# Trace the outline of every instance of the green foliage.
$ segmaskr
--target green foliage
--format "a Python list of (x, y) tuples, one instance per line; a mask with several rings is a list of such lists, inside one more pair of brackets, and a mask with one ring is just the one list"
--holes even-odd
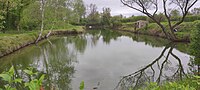
[[(198, 15), (189, 15), (185, 17), (184, 21), (187, 22), (192, 22), (198, 20), (200, 20), (200, 16)], [(182, 17), (179, 16), (175, 16), (171, 18), (171, 21), (179, 21)]]
[(12, 66), (8, 72), (4, 72), (1, 74), (0, 75), (0, 76), (3, 80), (7, 82), (7, 83), (8, 84), (4, 85), (4, 89), (7, 90), (17, 90), (17, 86), (16, 88), (14, 84), (18, 84), (17, 83), (25, 86), (20, 87), (25, 89), (27, 87), (31, 90), (39, 90), (42, 85), (42, 81), (44, 80), (45, 76), (46, 75), (42, 75), (39, 79), (33, 77), (35, 76), (32, 75), (38, 75), (38, 74), (37, 72), (33, 72), (33, 68), (29, 68), (23, 71), (26, 73), (26, 74), (32, 78), (32, 80), (28, 82), (22, 82), (22, 79), (20, 78), (16, 78), (15, 76), (14, 67)]
[(87, 24), (95, 24), (93, 25), (97, 24), (100, 24), (100, 15), (98, 11), (97, 10), (97, 6), (94, 4), (90, 4), (89, 8), (90, 10), (89, 14), (87, 18)]
[[(9, 34), (5, 34), (5, 36), (1, 36), (0, 39), (0, 44), (1, 42), (0, 47), (0, 55), (2, 55), (13, 51), (14, 50), (15, 50), (23, 46), (29, 44), (27, 43), (31, 43), (34, 42), (37, 36), (37, 32), (31, 32), (33, 33), (17, 34), (19, 35), (14, 34), (16, 35)], [(4, 35), (3, 33), (2, 35)]]
[[(145, 34), (157, 36), (159, 36), (163, 37), (165, 35), (162, 33), (162, 29), (155, 23), (149, 23), (147, 27), (141, 28), (135, 30), (133, 24), (135, 23), (133, 22), (129, 22), (127, 23), (123, 23), (121, 27), (121, 30), (126, 30), (140, 33)], [(176, 35), (178, 39), (185, 39), (189, 40), (190, 37), (194, 35), (191, 35), (193, 31), (197, 30), (197, 28), (195, 27), (199, 22), (200, 24), (200, 20), (197, 20), (193, 22), (184, 22), (180, 24), (180, 25), (176, 27), (177, 31), (176, 33), (175, 31), (175, 35)], [(167, 27), (168, 23), (167, 22), (163, 22), (160, 24), (162, 24), (167, 28), (165, 29), (170, 29)], [(171, 22), (174, 23), (176, 22)]]
[(162, 86), (158, 86), (157, 83), (151, 83), (147, 86), (148, 87), (143, 90), (197, 90), (195, 88), (188, 86), (190, 85), (185, 86), (180, 84), (178, 84), (175, 82), (170, 82), (166, 83), (166, 84)]
[(147, 83), (147, 86), (144, 88), (139, 90), (198, 90), (200, 89), (199, 84), (200, 86), (200, 77), (198, 76), (192, 76), (189, 78), (185, 78), (184, 80), (180, 81), (171, 82), (167, 82), (161, 85), (159, 85), (156, 83), (155, 82)]
[(4, 24), (5, 23), (4, 19), (5, 19), (2, 13), (4, 12), (1, 10), (0, 11), (0, 32), (4, 27), (3, 23)]
[(101, 24), (104, 25), (105, 28), (105, 26), (110, 27), (111, 21), (111, 13), (110, 15), (111, 9), (109, 8), (103, 8), (103, 12), (101, 16)]
[(134, 17), (124, 18), (120, 21), (124, 23), (129, 22), (135, 22), (139, 20), (147, 20), (148, 19), (147, 16), (132, 16)]
[[(22, 29), (23, 30), (39, 30), (41, 25), (41, 14), (40, 5), (39, 1), (35, 0), (0, 0), (0, 30), (8, 31), (9, 30), (15, 30), (17, 29), (18, 31)], [(45, 10), (44, 29), (65, 29), (65, 25), (69, 24), (70, 23), (78, 23), (78, 24), (82, 22), (82, 18), (83, 18), (85, 14), (85, 10), (86, 10), (84, 5), (83, 0), (76, 0), (72, 2), (67, 0), (46, 0)]]
[[(0, 75), (0, 76), (3, 80), (7, 82), (6, 86), (5, 84), (4, 86), (6, 90), (16, 90), (15, 87), (11, 87), (12, 85), (13, 84), (18, 83), (22, 83), (22, 79), (16, 78), (14, 76), (14, 67), (12, 66), (9, 70), (8, 72), (4, 72), (1, 74)], [(16, 79), (13, 79), (14, 78)]]
[[(6, 34), (1, 34), (0, 32), (0, 56), (3, 55), (10, 53), (20, 48), (30, 44), (34, 43), (36, 39), (38, 36), (38, 31), (25, 31), (21, 32), (15, 31), (16, 32), (12, 31), (10, 32), (6, 32)], [(70, 25), (66, 25), (65, 28), (67, 29), (61, 29), (55, 30), (51, 33), (64, 32), (68, 32), (68, 31), (70, 32), (74, 30), (79, 33), (84, 31), (83, 27), (81, 26), (75, 26), (68, 24)], [(49, 31), (48, 30), (44, 30), (42, 37), (43, 37), (48, 34)]]
[(78, 24), (81, 23), (82, 23), (82, 17), (85, 17), (86, 10), (86, 6), (85, 8), (83, 0), (75, 0), (73, 5), (74, 9), (74, 16), (76, 17), (74, 21), (73, 22)]
[(191, 39), (190, 50), (191, 53), (194, 57), (195, 64), (200, 65), (200, 49), (198, 49), (200, 45), (200, 24), (199, 21), (196, 25), (196, 28), (198, 29), (193, 30)]
[(19, 23), (21, 19), (22, 14), (21, 16), (21, 14), (24, 9), (25, 8), (30, 4), (36, 0), (1, 0), (0, 3), (0, 14), (1, 14), (0, 16), (3, 16), (4, 18), (2, 21), (0, 18), (0, 27), (2, 28), (1, 24), (3, 23), (3, 28), (5, 28), (6, 30), (13, 29), (17, 29), (15, 28), (19, 29), (19, 25), (20, 27)]
[(33, 3), (27, 7), (27, 8), (23, 10), (22, 14), (23, 16), (21, 21), (20, 19), (21, 28), (25, 30), (35, 30), (35, 29), (39, 30), (40, 21), (41, 21), (40, 11), (39, 8), (40, 10), (39, 2), (35, 2)]
[(27, 87), (31, 90), (39, 90), (42, 85), (42, 81), (44, 80), (45, 76), (46, 75), (42, 75), (39, 79), (35, 79), (33, 78), (35, 74), (36, 76), (38, 73), (37, 72), (33, 72), (33, 68), (30, 68), (23, 71), (30, 76), (31, 78), (32, 76), (32, 80), (29, 82), (25, 83), (25, 87)]
[(85, 84), (84, 86), (84, 82), (83, 80), (80, 84), (80, 85), (79, 89), (82, 90), (84, 90)]
[(175, 9), (171, 11), (170, 14), (172, 17), (176, 17), (180, 16), (180, 11), (176, 9)]

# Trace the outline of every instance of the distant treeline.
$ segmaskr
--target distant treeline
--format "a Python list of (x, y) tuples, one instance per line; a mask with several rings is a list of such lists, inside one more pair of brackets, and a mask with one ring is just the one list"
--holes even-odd
[[(133, 22), (135, 22), (139, 20), (143, 20), (148, 21), (151, 23), (154, 23), (154, 21), (153, 21), (149, 18), (146, 16), (131, 16), (133, 17), (123, 18), (120, 20), (122, 23)], [(184, 21), (187, 22), (192, 22), (196, 20), (200, 20), (200, 15), (190, 15), (186, 16)], [(173, 17), (172, 16), (171, 21), (179, 21), (181, 17), (179, 16), (175, 16), (177, 17)], [(159, 18), (161, 22), (167, 22), (167, 19), (163, 17), (159, 17), (158, 20)]]

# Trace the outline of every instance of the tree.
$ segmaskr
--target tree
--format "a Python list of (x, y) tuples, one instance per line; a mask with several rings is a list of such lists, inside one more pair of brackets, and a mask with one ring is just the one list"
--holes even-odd
[(36, 41), (35, 42), (35, 43), (39, 43), (37, 42), (41, 39), (43, 30), (44, 30), (44, 16), (45, 8), (46, 0), (40, 0), (40, 4), (41, 16), (41, 25), (40, 32)]
[(1, 16), (2, 16), (0, 21), (1, 21), (2, 26), (6, 28), (3, 30), (5, 33), (5, 29), (13, 29), (17, 28), (19, 31), (20, 25), (21, 15), (24, 9), (25, 8), (29, 5), (35, 1), (36, 0), (1, 0), (0, 3), (0, 8)]
[(82, 19), (85, 15), (86, 11), (86, 7), (84, 5), (83, 0), (75, 0), (74, 3), (74, 11), (77, 16), (77, 22), (80, 23)]
[(97, 10), (97, 6), (94, 4), (90, 4), (89, 9), (89, 14), (87, 18), (88, 19), (88, 23), (91, 24), (99, 24), (100, 22), (100, 15), (98, 11)]
[(14, 10), (15, 10), (17, 5), (15, 0), (1, 0), (0, 3), (0, 9), (2, 13), (1, 16), (2, 16), (1, 19), (1, 23), (2, 23), (4, 28), (3, 29), (2, 31), (5, 32), (5, 29), (11, 28), (14, 24), (15, 26), (15, 20), (14, 15), (16, 14), (12, 13), (13, 11)]
[(116, 16), (112, 16), (111, 18), (112, 28), (117, 29), (118, 27), (122, 26), (121, 19), (122, 21), (123, 15), (118, 15)]
[(171, 11), (170, 14), (172, 17), (176, 17), (180, 16), (180, 12), (176, 9), (175, 9)]
[(110, 15), (111, 9), (109, 8), (103, 8), (103, 12), (101, 18), (103, 19), (101, 21), (102, 25), (106, 26), (107, 27), (108, 26), (109, 27), (111, 23), (111, 13)]
[(66, 19), (70, 19), (70, 17), (68, 17), (72, 14), (72, 10), (68, 8), (73, 8), (72, 6), (72, 2), (67, 4), (66, 4), (68, 0), (47, 0), (45, 8), (45, 22), (44, 20), (45, 25), (44, 29), (51, 29), (64, 28), (66, 24), (65, 20), (66, 21), (70, 21)]
[[(174, 29), (183, 22), (189, 11), (198, 1), (199, 0), (121, 0), (122, 3), (127, 6), (131, 8), (144, 14), (150, 18), (156, 23), (160, 26), (163, 32), (167, 38), (172, 40), (175, 41), (181, 41), (176, 38), (175, 32)], [(182, 14), (180, 20), (174, 23), (171, 22), (171, 18), (169, 10), (170, 5), (171, 6), (177, 6), (181, 13)], [(166, 17), (168, 24), (169, 32), (168, 30), (162, 23), (156, 20), (155, 16), (157, 12), (161, 10), (159, 9), (163, 9), (165, 17)], [(161, 3), (162, 7), (162, 8), (159, 7)], [(153, 10), (153, 12), (149, 12)]]
[(26, 8), (28, 7), (26, 6), (28, 6), (37, 0), (16, 0), (16, 5), (17, 3), (16, 7), (16, 11), (15, 12), (17, 17), (16, 21), (16, 25), (19, 32), (20, 29), (20, 23), (22, 15), (23, 10)]
[(40, 29), (40, 25), (39, 27), (41, 20), (41, 15), (40, 6), (40, 2), (33, 2), (33, 3), (26, 7), (21, 14), (21, 15), (20, 25), (21, 29), (32, 31), (30, 30), (38, 30)]

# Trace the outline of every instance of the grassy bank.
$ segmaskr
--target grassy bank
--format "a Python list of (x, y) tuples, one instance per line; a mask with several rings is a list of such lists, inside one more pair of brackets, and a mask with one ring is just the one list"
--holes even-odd
[[(16, 34), (14, 32), (10, 31), (11, 32), (8, 32), (4, 34), (5, 33), (0, 33), (0, 57), (1, 57), (8, 54), (13, 52), (19, 49), (34, 43), (38, 36), (39, 32), (40, 31), (31, 31), (23, 32)], [(84, 30), (82, 26), (72, 26), (74, 27), (70, 27), (66, 29), (52, 30), (52, 31), (51, 35), (66, 34), (73, 34), (80, 33), (84, 32)], [(44, 37), (41, 39), (44, 39), (45, 35), (47, 35), (49, 31), (50, 30), (44, 30), (42, 37)]]
[[(148, 26), (141, 28), (139, 28), (135, 30), (133, 24), (134, 26), (134, 22), (130, 22), (126, 23), (123, 23), (121, 27), (117, 29), (124, 31), (136, 33), (155, 36), (166, 38), (160, 27), (155, 23), (149, 23)], [(190, 40), (190, 36), (191, 32), (192, 31), (196, 29), (195, 24), (196, 26), (196, 23), (200, 22), (198, 19), (197, 21), (191, 22), (184, 22), (177, 27), (177, 30), (179, 31), (175, 32), (175, 33), (178, 39), (179, 38), (184, 39), (184, 40), (188, 40), (188, 41)], [(163, 22), (161, 23), (167, 27), (167, 22)]]

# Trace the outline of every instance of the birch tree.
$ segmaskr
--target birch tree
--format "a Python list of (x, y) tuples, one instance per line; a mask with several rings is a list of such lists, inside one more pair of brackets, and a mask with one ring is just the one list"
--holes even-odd
[(41, 26), (39, 35), (36, 41), (34, 42), (36, 43), (41, 39), (43, 30), (44, 30), (44, 16), (45, 8), (46, 0), (40, 0), (40, 4), (41, 16)]

